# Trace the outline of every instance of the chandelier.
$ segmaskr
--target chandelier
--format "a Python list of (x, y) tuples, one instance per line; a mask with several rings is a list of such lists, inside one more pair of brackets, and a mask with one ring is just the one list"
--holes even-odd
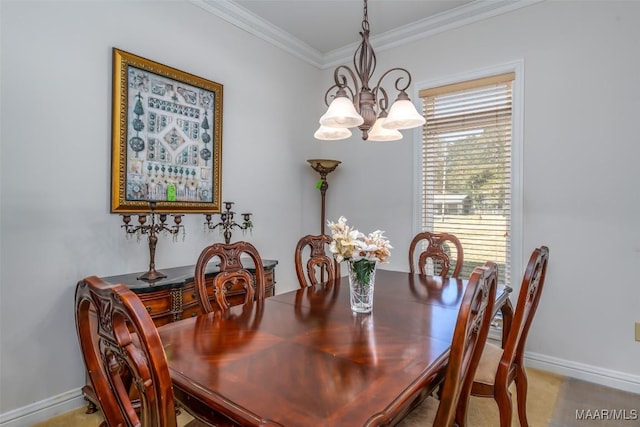
[[(338, 66), (334, 71), (334, 83), (325, 94), (325, 103), (329, 108), (319, 121), (321, 126), (314, 135), (317, 140), (337, 140), (349, 138), (352, 134), (349, 128), (358, 127), (362, 133), (362, 139), (372, 141), (390, 141), (402, 139), (402, 134), (399, 130), (422, 126), (425, 122), (424, 117), (418, 113), (406, 92), (411, 83), (411, 74), (405, 68), (393, 68), (387, 71), (380, 77), (375, 86), (371, 87), (369, 81), (373, 76), (376, 64), (376, 55), (369, 41), (369, 26), (367, 8), (367, 0), (364, 0), (364, 12), (361, 35), (362, 40), (353, 57), (353, 70), (345, 65)], [(383, 79), (392, 73), (396, 74), (395, 87), (399, 95), (387, 113), (389, 101), (387, 93), (381, 85)], [(329, 103), (330, 94), (334, 99)]]

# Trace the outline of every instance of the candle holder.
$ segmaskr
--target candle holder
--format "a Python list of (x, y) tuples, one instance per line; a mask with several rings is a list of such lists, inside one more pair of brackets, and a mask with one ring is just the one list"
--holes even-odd
[[(154, 213), (156, 206), (156, 202), (149, 201), (150, 213), (130, 214), (122, 214), (124, 225), (120, 225), (125, 231), (126, 235), (131, 235), (135, 234), (139, 237), (144, 234), (148, 234), (148, 239), (150, 259), (149, 270), (136, 279), (151, 282), (167, 277), (164, 273), (155, 270), (155, 252), (158, 239), (157, 234), (161, 232), (172, 234), (175, 238), (181, 228), (184, 234), (184, 227), (181, 223), (183, 214), (173, 214), (174, 222), (174, 226), (166, 225), (167, 215), (163, 213), (159, 214)], [(131, 216), (138, 215), (138, 225), (131, 225)], [(147, 216), (150, 216), (150, 223), (147, 225)], [(158, 216), (159, 222), (156, 222), (156, 215)]]
[(225, 244), (230, 244), (233, 228), (238, 228), (244, 231), (253, 229), (253, 224), (251, 220), (251, 213), (242, 213), (243, 219), (243, 223), (239, 224), (234, 221), (235, 212), (231, 211), (234, 202), (224, 202), (225, 206), (225, 212), (220, 212), (220, 221), (214, 224), (212, 221), (212, 214), (205, 214), (206, 221), (205, 222), (205, 227), (210, 230), (213, 230), (219, 227), (220, 231), (224, 233)]

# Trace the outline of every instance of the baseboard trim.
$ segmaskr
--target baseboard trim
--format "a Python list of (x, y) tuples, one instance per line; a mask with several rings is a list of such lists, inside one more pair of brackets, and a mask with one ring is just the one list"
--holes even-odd
[[(606, 386), (634, 393), (640, 394), (640, 376), (602, 368), (532, 352), (525, 352), (525, 359), (526, 366)], [(10, 411), (0, 415), (0, 427), (27, 427), (56, 416), (79, 408), (86, 404), (80, 388)]]
[(79, 408), (86, 404), (80, 387), (78, 388), (38, 402), (1, 414), (0, 415), (0, 427), (27, 427), (56, 416)]
[(574, 378), (638, 394), (640, 394), (640, 376), (580, 363), (554, 357), (533, 352), (525, 352), (525, 365), (531, 367), (565, 376)]

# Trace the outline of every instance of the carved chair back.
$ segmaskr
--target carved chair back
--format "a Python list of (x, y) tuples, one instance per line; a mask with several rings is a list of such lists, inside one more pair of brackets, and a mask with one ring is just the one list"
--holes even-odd
[[(459, 240), (455, 235), (448, 233), (441, 233), (421, 232), (414, 237), (409, 248), (409, 264), (411, 273), (419, 272), (422, 274), (432, 274), (432, 272), (427, 268), (432, 262), (434, 275), (439, 275), (447, 278), (453, 262), (453, 269), (449, 277), (458, 278), (463, 266), (463, 249)], [(421, 250), (418, 245), (427, 245)]]
[[(227, 297), (230, 292), (242, 290), (244, 294), (244, 303), (257, 299), (261, 300), (265, 298), (265, 280), (263, 263), (258, 251), (251, 243), (240, 241), (229, 244), (217, 243), (204, 248), (199, 257), (195, 269), (195, 282), (200, 306), (203, 312), (209, 313), (215, 310), (211, 303), (207, 290), (205, 275), (207, 264), (214, 258), (218, 260), (219, 272), (215, 277), (213, 282), (214, 286), (213, 290), (216, 303), (220, 310), (227, 310), (230, 305)], [(252, 261), (255, 272), (249, 271), (249, 266), (245, 267), (242, 258), (248, 259)]]
[[(487, 343), (481, 358), (475, 380), (472, 384), (471, 393), (474, 396), (493, 398), (498, 406), (501, 427), (511, 426), (513, 412), (510, 387), (511, 383), (515, 382), (518, 414), (520, 425), (528, 426), (526, 410), (527, 386), (527, 379), (523, 364), (524, 347), (531, 323), (538, 305), (545, 279), (549, 253), (548, 247), (542, 246), (532, 252), (523, 277), (513, 318), (509, 325), (505, 325), (506, 329), (506, 336), (501, 347), (492, 343)], [(461, 414), (467, 411), (466, 404), (458, 409)]]
[[(75, 296), (75, 307), (76, 329), (86, 367), (94, 390), (107, 425), (114, 426), (176, 427), (175, 404), (171, 379), (165, 353), (153, 321), (139, 298), (124, 285), (109, 285), (97, 277), (93, 276), (82, 280), (77, 284)], [(140, 407), (136, 409), (130, 393), (132, 385), (136, 391), (135, 396), (139, 397)]]
[(528, 262), (518, 295), (518, 300), (514, 312), (514, 316), (504, 346), (504, 351), (500, 367), (504, 364), (505, 368), (515, 362), (522, 366), (523, 361), (524, 349), (530, 326), (538, 306), (545, 280), (549, 254), (549, 250), (547, 246), (542, 246), (533, 250)]
[(452, 426), (456, 416), (456, 410), (460, 400), (468, 401), (474, 376), (487, 337), (493, 311), (496, 295), (498, 271), (496, 263), (488, 262), (483, 266), (475, 268), (469, 279), (467, 287), (463, 296), (455, 327), (447, 366), (440, 396), (440, 402), (433, 426)]
[(307, 235), (300, 238), (296, 246), (294, 259), (297, 277), (301, 288), (308, 286), (313, 286), (323, 282), (331, 282), (340, 277), (340, 265), (328, 251), (328, 247), (332, 240), (330, 236), (326, 235)]

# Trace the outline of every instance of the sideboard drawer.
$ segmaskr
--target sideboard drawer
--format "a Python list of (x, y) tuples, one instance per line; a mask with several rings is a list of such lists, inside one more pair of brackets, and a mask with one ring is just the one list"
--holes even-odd
[[(197, 305), (199, 300), (198, 295), (196, 288), (195, 283), (191, 283), (185, 287), (182, 292), (182, 303), (184, 307), (186, 307), (194, 304)], [(213, 299), (213, 294), (212, 279), (206, 281), (207, 289), (207, 293), (210, 299)]]
[(265, 279), (265, 297), (275, 296), (275, 282), (276, 284), (275, 275), (275, 270), (276, 269), (273, 268), (269, 269), (265, 269), (264, 273)]
[(138, 296), (144, 305), (147, 311), (151, 316), (153, 318), (164, 315), (170, 314), (172, 310), (172, 296), (170, 291), (160, 291), (158, 292), (154, 292), (142, 294), (138, 294)]
[(182, 313), (181, 314), (181, 319), (186, 319), (200, 315), (202, 312), (198, 304), (190, 307), (186, 307)]
[[(203, 313), (200, 307), (198, 295), (195, 284), (192, 282), (184, 287), (182, 291), (182, 313), (176, 313), (176, 320), (187, 319), (191, 317), (195, 317)], [(206, 281), (207, 285), (207, 291), (209, 299), (215, 304), (215, 300), (213, 294), (212, 279)]]

